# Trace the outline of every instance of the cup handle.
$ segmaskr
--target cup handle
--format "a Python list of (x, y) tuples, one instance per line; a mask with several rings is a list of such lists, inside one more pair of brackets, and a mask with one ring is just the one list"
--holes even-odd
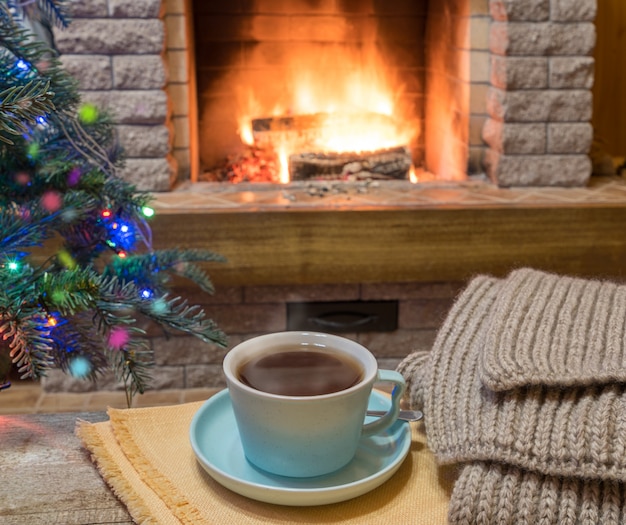
[(362, 431), (362, 436), (368, 436), (379, 433), (393, 424), (397, 419), (400, 408), (400, 401), (406, 389), (406, 383), (404, 377), (398, 372), (390, 370), (379, 370), (378, 375), (377, 382), (382, 382), (393, 383), (394, 385), (391, 395), (391, 406), (389, 410), (385, 415), (370, 423), (364, 424)]

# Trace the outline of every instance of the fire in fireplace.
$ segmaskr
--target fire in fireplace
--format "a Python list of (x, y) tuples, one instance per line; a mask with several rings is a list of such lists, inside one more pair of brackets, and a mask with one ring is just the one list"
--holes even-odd
[(399, 118), (383, 113), (369, 112), (364, 108), (357, 108), (352, 111), (331, 111), (252, 119), (244, 124), (239, 133), (244, 142), (260, 155), (275, 159), (273, 164), (276, 168), (270, 177), (270, 182), (286, 183), (297, 180), (322, 179), (358, 180), (363, 179), (406, 179), (411, 172), (412, 160), (408, 145), (413, 141), (410, 132), (402, 132)]
[(423, 163), (423, 144), (421, 138), (424, 80), (424, 3), (403, 1), (401, 10), (390, 9), (381, 2), (307, 1), (278, 3), (265, 0), (250, 2), (247, 10), (226, 8), (223, 2), (211, 1), (194, 2), (194, 15), (200, 113), (200, 155), (205, 179), (223, 181), (288, 182), (298, 180), (322, 179), (326, 180), (407, 179), (415, 176), (415, 166)]

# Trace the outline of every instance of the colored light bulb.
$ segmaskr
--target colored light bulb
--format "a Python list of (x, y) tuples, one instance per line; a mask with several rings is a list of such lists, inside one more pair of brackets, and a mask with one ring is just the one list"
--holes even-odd
[(78, 378), (83, 378), (87, 376), (92, 370), (92, 366), (89, 360), (82, 356), (76, 356), (69, 364), (69, 370), (71, 375)]
[(24, 60), (23, 59), (19, 59), (15, 64), (15, 66), (16, 68), (21, 70), (22, 71), (28, 71), (30, 68), (29, 64)]

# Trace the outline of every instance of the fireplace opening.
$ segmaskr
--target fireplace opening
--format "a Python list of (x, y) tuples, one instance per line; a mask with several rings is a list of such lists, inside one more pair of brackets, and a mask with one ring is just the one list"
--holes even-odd
[[(285, 183), (298, 180), (399, 180), (464, 179), (467, 173), (467, 132), (462, 124), (468, 117), (460, 80), (467, 56), (452, 38), (446, 50), (431, 41), (433, 32), (450, 35), (449, 30), (463, 22), (462, 13), (416, 1), (386, 2), (375, 0), (302, 0), (291, 2), (252, 0), (227, 3), (215, 0), (192, 1), (198, 111), (199, 181)], [(426, 124), (426, 113), (439, 113), (435, 124)]]

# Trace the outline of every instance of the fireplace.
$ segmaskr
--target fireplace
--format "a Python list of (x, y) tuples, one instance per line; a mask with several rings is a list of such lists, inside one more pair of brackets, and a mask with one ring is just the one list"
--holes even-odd
[[(269, 2), (258, 0), (236, 4), (217, 2), (192, 2), (198, 109), (199, 179), (214, 180), (226, 155), (246, 163), (248, 155), (240, 153), (242, 144), (276, 142), (277, 158), (263, 164), (279, 167), (281, 181), (333, 177), (322, 169), (337, 162), (345, 169), (334, 170), (335, 177), (354, 180), (353, 166), (363, 164), (358, 156), (344, 153), (392, 148), (390, 163), (400, 166), (400, 177), (389, 176), (384, 167), (365, 176), (383, 179), (412, 177), (416, 180), (465, 180), (468, 173), (481, 172), (478, 151), (469, 162), (470, 97), (484, 95), (478, 84), (487, 80), (479, 75), (488, 69), (485, 49), (472, 51), (469, 36), (471, 27), (485, 38), (488, 30), (487, 17), (472, 13), (469, 2), (382, 2), (371, 0)], [(236, 164), (227, 167), (238, 176), (241, 171)], [(408, 150), (408, 162), (402, 161), (402, 149)], [(255, 148), (253, 159), (258, 164), (259, 150)], [(473, 78), (469, 64), (475, 65)], [(379, 158), (367, 164), (380, 164)], [(318, 134), (327, 135), (317, 142)], [(259, 131), (259, 123), (268, 125)]]
[[(592, 169), (588, 154), (592, 136), (591, 126), (595, 0), (433, 0), (386, 2), (374, 0), (303, 0), (285, 3), (272, 0), (240, 0), (231, 2), (146, 0), (140, 3), (96, 1), (76, 4), (73, 25), (56, 36), (65, 64), (79, 79), (85, 98), (108, 107), (116, 114), (120, 138), (129, 156), (126, 175), (143, 190), (168, 191), (185, 181), (200, 181), (204, 173), (243, 147), (237, 131), (238, 105), (254, 94), (260, 117), (268, 116), (268, 105), (281, 103), (283, 113), (304, 111), (271, 91), (284, 91), (293, 79), (284, 73), (307, 63), (309, 75), (325, 75), (334, 86), (346, 78), (345, 70), (337, 76), (337, 57), (357, 56), (354, 62), (368, 65), (357, 73), (372, 84), (373, 75), (384, 75), (393, 96), (411, 127), (408, 144), (414, 166), (439, 180), (465, 180), (468, 174), (485, 174), (491, 182), (501, 186), (585, 186)], [(352, 89), (352, 99), (358, 99), (358, 89)]]
[[(272, 182), (287, 182), (312, 178), (353, 180), (357, 178), (406, 179), (413, 164), (423, 166), (423, 111), (425, 67), (424, 58), (426, 9), (420, 2), (393, 4), (362, 2), (277, 2), (258, 0), (229, 6), (217, 1), (193, 2), (194, 43), (198, 93), (200, 176), (207, 179), (262, 180), (264, 175)], [(227, 155), (229, 159), (228, 170), (219, 169)], [(260, 163), (266, 170), (253, 169)]]
[[(212, 1), (170, 0), (112, 1), (78, 2), (70, 29), (56, 34), (63, 61), (79, 80), (84, 99), (111, 108), (128, 158), (123, 176), (143, 190), (154, 192), (157, 213), (152, 222), (155, 248), (179, 247), (209, 249), (226, 256), (228, 263), (206, 267), (218, 290), (212, 298), (181, 286), (181, 294), (205, 308), (230, 337), (230, 345), (262, 332), (287, 330), (289, 305), (304, 303), (360, 303), (397, 301), (397, 329), (392, 332), (369, 332), (349, 334), (373, 350), (382, 364), (390, 369), (411, 350), (430, 348), (441, 320), (466, 281), (479, 272), (502, 276), (519, 265), (574, 275), (626, 279), (623, 225), (626, 221), (626, 184), (622, 178), (591, 177), (590, 146), (596, 0), (264, 0), (231, 0), (222, 11), (189, 16), (198, 5), (209, 11)], [(302, 35), (281, 35), (272, 21), (313, 17), (322, 25), (296, 25), (301, 31), (328, 28), (327, 47), (336, 46), (338, 35), (353, 27), (366, 45), (371, 34), (398, 35), (381, 46), (382, 61), (404, 80), (400, 95), (417, 130), (408, 142), (413, 166), (434, 179), (416, 184), (404, 180), (270, 184), (205, 182), (201, 179), (214, 163), (243, 147), (232, 106), (233, 47), (240, 52), (239, 73), (259, 53), (271, 69), (281, 46), (264, 42), (262, 33), (291, 48)], [(188, 337), (167, 338), (148, 329), (157, 355), (156, 389), (220, 386), (222, 353)], [(69, 383), (65, 377), (53, 376), (45, 387), (51, 391), (93, 388)], [(211, 50), (209, 65), (198, 59), (194, 36)], [(259, 112), (255, 117), (292, 118), (282, 110), (279, 114)], [(230, 111), (213, 115), (211, 106)], [(285, 16), (286, 5), (298, 11)]]

